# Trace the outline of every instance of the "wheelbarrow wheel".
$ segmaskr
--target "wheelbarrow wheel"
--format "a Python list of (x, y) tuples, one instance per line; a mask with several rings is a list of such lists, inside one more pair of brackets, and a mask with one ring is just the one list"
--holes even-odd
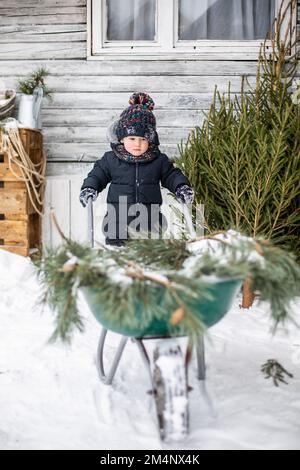
[(161, 439), (165, 442), (176, 442), (181, 441), (187, 436), (189, 422), (188, 409), (187, 382), (185, 365), (183, 355), (179, 344), (173, 340), (161, 340), (154, 350), (153, 357), (153, 381), (155, 402)]

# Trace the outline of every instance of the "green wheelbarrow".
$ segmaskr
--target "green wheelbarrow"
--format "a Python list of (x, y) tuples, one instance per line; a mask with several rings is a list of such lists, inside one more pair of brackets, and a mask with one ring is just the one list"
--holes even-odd
[[(102, 329), (98, 345), (96, 362), (100, 380), (107, 385), (111, 385), (121, 360), (124, 349), (129, 339), (136, 344), (149, 374), (151, 386), (151, 392), (155, 400), (160, 436), (164, 442), (176, 442), (181, 441), (187, 436), (189, 427), (188, 404), (188, 367), (191, 351), (187, 350), (184, 356), (176, 336), (176, 329), (170, 337), (168, 322), (171, 314), (177, 306), (170, 308), (170, 312), (166, 312), (166, 320), (155, 319), (142, 329), (125, 327), (112, 320), (106, 320), (104, 308), (100, 300), (98, 290), (84, 286), (81, 290), (92, 313), (101, 325)], [(207, 277), (207, 289), (210, 296), (193, 301), (193, 312), (197, 311), (200, 319), (207, 329), (222, 319), (229, 310), (242, 285), (242, 279), (217, 279), (211, 280)], [(105, 342), (108, 331), (116, 332), (122, 336), (111, 365), (107, 373), (104, 366), (104, 352)], [(195, 346), (197, 363), (197, 379), (205, 381), (205, 359), (204, 338), (200, 335)], [(90, 245), (94, 246), (94, 231), (92, 198), (88, 202), (88, 231)], [(152, 358), (150, 358), (145, 345), (145, 341), (157, 339)], [(185, 206), (184, 211), (187, 224), (190, 233), (194, 238), (195, 234), (189, 212)], [(155, 297), (159, 306), (163, 299), (163, 288), (159, 286), (153, 286), (156, 291)], [(135, 308), (136, 320), (141, 316), (143, 305), (137, 301)], [(184, 332), (178, 328), (178, 333), (177, 337), (184, 336)]]

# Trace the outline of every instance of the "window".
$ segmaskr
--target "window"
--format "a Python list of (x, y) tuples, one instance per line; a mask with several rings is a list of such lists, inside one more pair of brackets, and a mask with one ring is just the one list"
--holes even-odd
[(135, 59), (164, 58), (168, 59), (187, 58), (193, 59), (209, 57), (211, 59), (256, 59), (262, 41), (270, 29), (282, 0), (89, 0), (88, 13), (89, 33), (88, 58), (130, 58)]
[(138, 40), (147, 41), (154, 41), (157, 33), (156, 16), (156, 10), (157, 4), (156, 0), (127, 0), (123, 1), (117, 0), (109, 0), (105, 3), (106, 7), (105, 11), (107, 20), (105, 24), (106, 28), (105, 34), (106, 32), (105, 40), (110, 41), (122, 40), (129, 41), (134, 41)]
[(264, 39), (275, 17), (275, 8), (276, 0), (215, 0), (202, 0), (198, 1), (190, 0), (179, 0), (179, 12), (178, 34), (180, 40), (201, 40), (205, 39), (216, 40), (247, 40)]

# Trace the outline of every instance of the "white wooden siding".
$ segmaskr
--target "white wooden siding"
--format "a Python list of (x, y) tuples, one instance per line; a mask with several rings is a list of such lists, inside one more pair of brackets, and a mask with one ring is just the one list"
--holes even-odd
[[(186, 139), (191, 128), (201, 124), (204, 112), (208, 109), (211, 102), (215, 85), (225, 91), (230, 80), (233, 93), (239, 93), (241, 75), (247, 75), (251, 83), (256, 72), (256, 60), (235, 61), (219, 55), (209, 59), (197, 53), (194, 60), (171, 60), (158, 61), (152, 60), (86, 61), (87, 46), (86, 0), (0, 0), (0, 78), (4, 79), (7, 87), (15, 87), (19, 77), (23, 77), (43, 64), (50, 70), (48, 84), (55, 89), (54, 102), (44, 101), (42, 114), (45, 145), (48, 160), (47, 171), (48, 175), (44, 223), (44, 240), (46, 245), (54, 245), (60, 242), (58, 235), (50, 223), (49, 215), (51, 206), (55, 209), (58, 220), (64, 232), (80, 241), (86, 240), (86, 210), (82, 209), (78, 201), (79, 189), (83, 178), (92, 166), (92, 162), (110, 148), (106, 138), (106, 130), (109, 123), (118, 116), (127, 105), (130, 94), (138, 90), (150, 92), (156, 104), (155, 111), (162, 150), (172, 158), (178, 155), (177, 144)], [(99, 228), (104, 209), (106, 190), (100, 196), (96, 206), (96, 224)], [(298, 4), (298, 18), (300, 18), (300, 0)], [(97, 238), (101, 242), (101, 233)]]
[[(43, 220), (43, 241), (45, 246), (54, 247), (59, 245), (62, 241), (60, 236), (56, 228), (51, 221), (50, 210), (54, 210), (57, 219), (60, 227), (64, 234), (74, 240), (83, 243), (88, 243), (87, 222), (87, 210), (82, 207), (78, 201), (78, 197), (82, 181), (86, 174), (87, 169), (84, 165), (76, 175), (58, 175), (56, 171), (54, 176), (48, 176), (47, 180), (46, 193), (45, 214)], [(108, 188), (107, 186), (99, 195), (97, 200), (94, 204), (94, 211), (95, 241), (96, 245), (105, 243), (104, 236), (101, 229), (102, 223), (106, 210), (106, 199)], [(174, 201), (168, 190), (162, 187), (162, 192), (164, 203), (162, 206), (162, 211), (166, 217), (170, 227), (172, 224), (172, 230), (174, 234), (174, 225), (169, 222), (174, 213), (171, 208), (172, 204), (174, 207)]]

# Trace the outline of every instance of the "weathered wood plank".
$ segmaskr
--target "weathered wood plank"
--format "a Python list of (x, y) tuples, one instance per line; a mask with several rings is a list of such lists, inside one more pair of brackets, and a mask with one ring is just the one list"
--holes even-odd
[[(62, 60), (58, 61), (48, 60), (21, 60), (17, 62), (14, 60), (6, 60), (1, 62), (1, 74), (3, 77), (10, 76), (15, 77), (21, 73), (24, 75), (29, 73), (38, 66), (46, 66), (52, 76), (78, 76), (93, 75), (97, 76), (128, 75), (149, 75), (154, 76), (158, 75), (168, 76), (172, 75), (181, 76), (239, 76), (243, 74), (252, 75), (256, 75), (257, 61), (242, 61), (238, 62), (232, 61), (193, 60), (185, 61), (162, 61), (151, 60), (145, 61), (126, 61), (122, 60), (116, 61), (102, 60), (104, 61), (68, 60)], [(78, 29), (82, 27), (75, 25)], [(55, 25), (53, 28), (59, 27)], [(62, 28), (66, 28), (65, 24)]]
[[(232, 91), (239, 91), (241, 83), (240, 77), (230, 77), (224, 76), (220, 77), (192, 76), (186, 76), (184, 79), (176, 76), (170, 76), (167, 81), (164, 76), (142, 76), (136, 77), (132, 76), (124, 77), (112, 76), (108, 81), (106, 77), (90, 77), (78, 76), (71, 78), (67, 77), (60, 81), (51, 77), (48, 80), (50, 88), (56, 87), (56, 92), (73, 92), (77, 91), (84, 92), (103, 92), (101, 91), (111, 92), (126, 91), (130, 92), (137, 89), (146, 90), (150, 93), (175, 92), (197, 92), (201, 91), (201, 93), (211, 92), (216, 85), (220, 91), (226, 91), (228, 82), (231, 82)], [(250, 84), (254, 84), (254, 77), (249, 77)]]
[[(43, 110), (52, 109), (64, 110), (66, 108), (92, 110), (99, 109), (105, 114), (107, 110), (118, 109), (124, 109), (128, 104), (129, 96), (132, 92), (109, 93), (106, 92), (102, 93), (55, 93), (53, 101), (51, 102), (45, 99), (43, 103)], [(155, 112), (159, 109), (175, 110), (188, 109), (201, 110), (210, 108), (213, 98), (213, 93), (185, 93), (183, 89), (181, 93), (152, 93), (151, 95), (155, 103)], [(82, 111), (82, 116), (86, 116), (86, 111)], [(16, 101), (19, 102), (19, 96)], [(236, 94), (239, 95), (238, 91)]]
[[(102, 157), (104, 153), (111, 150), (109, 143), (105, 144), (106, 143), (48, 143), (44, 145), (48, 161), (60, 161), (64, 162), (73, 161), (83, 162), (81, 161), (90, 162), (94, 161), (97, 159)], [(179, 154), (178, 152), (177, 145), (171, 144), (161, 144), (160, 147), (161, 152), (166, 153), (171, 158), (175, 157)]]
[(85, 7), (87, 3), (86, 0), (1, 0), (0, 15), (2, 8), (19, 8), (20, 6), (28, 8), (38, 8), (45, 7), (57, 9), (63, 7)]
[(1, 18), (1, 25), (6, 26), (12, 25), (16, 25), (45, 24), (43, 25), (52, 24), (86, 24), (86, 13), (67, 13), (65, 14), (53, 14), (33, 16), (26, 16), (28, 15), (20, 16), (6, 16)]
[(50, 218), (51, 204), (51, 188), (52, 190), (51, 178), (47, 178), (46, 181), (45, 193), (44, 200), (44, 213), (42, 219), (42, 242), (44, 247), (51, 247), (52, 245), (52, 226)]
[[(69, 25), (50, 25), (42, 26), (44, 25), (2, 26), (0, 30), (0, 43), (19, 43), (42, 42), (64, 42), (68, 41), (73, 42), (86, 41), (86, 25), (75, 25), (71, 24)], [(36, 67), (35, 63), (34, 67)]]
[(15, 59), (13, 60), (22, 59), (33, 59), (36, 57), (42, 58), (61, 59), (67, 58), (80, 59), (86, 57), (86, 44), (84, 40), (83, 42), (60, 42), (38, 43), (8, 43), (0, 52), (0, 59)]
[(70, 237), (77, 242), (86, 243), (88, 242), (87, 231), (87, 209), (83, 208), (79, 201), (80, 188), (84, 179), (85, 175), (83, 174), (77, 177), (70, 179), (70, 218), (71, 222), (70, 229)]
[[(57, 108), (73, 106), (75, 108), (97, 109), (118, 108), (127, 106), (128, 100), (128, 92), (124, 93), (64, 93), (56, 94), (52, 103), (47, 103), (47, 108)], [(208, 109), (212, 101), (213, 97), (213, 93), (187, 93), (183, 94), (175, 93), (159, 93), (155, 94), (151, 94), (156, 104), (156, 110), (165, 108), (166, 109)]]
[[(66, 178), (64, 179), (49, 179), (49, 183), (51, 184), (50, 199), (51, 203), (50, 206), (54, 211), (59, 225), (64, 234), (68, 237), (70, 236), (70, 180)], [(56, 246), (62, 243), (61, 238), (56, 229), (52, 224), (51, 227), (51, 246)], [(49, 214), (45, 212), (45, 217), (49, 217)], [(45, 205), (48, 209), (49, 204)]]
[[(108, 79), (105, 77), (82, 76), (78, 75), (73, 77), (66, 76), (61, 79), (51, 76), (47, 77), (47, 83), (50, 88), (55, 90), (55, 93), (90, 92), (104, 92), (108, 93), (117, 92), (124, 92), (131, 93), (135, 90), (145, 90), (149, 93), (177, 92), (192, 93), (200, 92), (205, 93), (213, 92), (215, 85), (221, 92), (227, 91), (229, 81), (231, 85), (232, 92), (239, 92), (241, 88), (241, 78), (228, 76), (190, 76), (184, 77), (170, 76), (167, 81), (164, 76), (113, 76)], [(5, 80), (8, 88), (16, 88), (17, 82), (17, 78), (9, 77)], [(250, 85), (255, 85), (255, 77), (248, 77)]]
[(44, 7), (38, 8), (34, 7), (32, 8), (1, 8), (0, 12), (1, 20), (1, 25), (6, 26), (6, 25), (47, 24), (75, 24), (86, 23), (86, 7), (64, 7), (54, 8)]
[[(91, 110), (95, 113), (101, 113), (103, 119), (108, 123), (108, 116), (117, 116), (128, 104), (129, 93), (115, 93), (111, 94), (103, 93), (55, 93), (53, 101), (43, 100), (43, 115), (48, 112), (55, 113), (55, 110), (61, 110), (63, 113), (65, 109), (72, 109), (83, 122), (83, 115), (87, 115), (85, 110)], [(195, 110), (200, 111), (209, 109), (213, 100), (213, 93), (188, 93), (184, 94), (172, 93), (162, 93), (160, 94), (152, 94), (154, 100), (156, 104), (155, 108), (155, 112), (162, 111), (166, 111), (191, 110)], [(58, 118), (58, 122), (64, 118), (63, 114)], [(19, 104), (19, 96), (16, 103)], [(180, 119), (180, 111), (177, 118)], [(235, 94), (239, 97), (239, 92)]]
[(47, 183), (49, 177), (61, 178), (65, 178), (67, 174), (71, 178), (86, 175), (92, 168), (94, 163), (90, 162), (55, 162), (47, 161), (46, 173), (47, 179)]
[[(70, 180), (71, 188), (71, 222), (70, 235), (72, 239), (84, 243), (88, 243), (88, 239), (87, 210), (82, 207), (79, 201), (80, 188), (85, 177), (87, 176), (85, 172)], [(94, 235), (96, 243), (104, 243), (104, 236), (101, 229), (103, 218), (107, 209), (106, 197), (107, 199), (108, 186), (99, 194), (96, 203), (94, 203)]]
[[(95, 109), (90, 109), (85, 115), (83, 121), (82, 113), (77, 109), (65, 109), (61, 112), (58, 113), (56, 109), (43, 109), (42, 115), (43, 123), (43, 127), (72, 126), (82, 126), (83, 124), (87, 127), (92, 126), (107, 126), (119, 117), (124, 108), (120, 108), (117, 110), (108, 109), (102, 112)], [(157, 125), (163, 127), (163, 126), (180, 127), (182, 126), (191, 127), (202, 121), (205, 110), (188, 110), (182, 109), (179, 114), (178, 110), (168, 109), (154, 109)]]
[[(109, 143), (107, 139), (107, 127), (82, 127), (54, 127), (44, 128), (44, 143), (47, 145), (53, 142), (60, 143)], [(180, 127), (158, 127), (157, 130), (161, 141), (165, 144), (177, 144), (182, 139), (187, 139), (188, 136), (192, 128)]]

